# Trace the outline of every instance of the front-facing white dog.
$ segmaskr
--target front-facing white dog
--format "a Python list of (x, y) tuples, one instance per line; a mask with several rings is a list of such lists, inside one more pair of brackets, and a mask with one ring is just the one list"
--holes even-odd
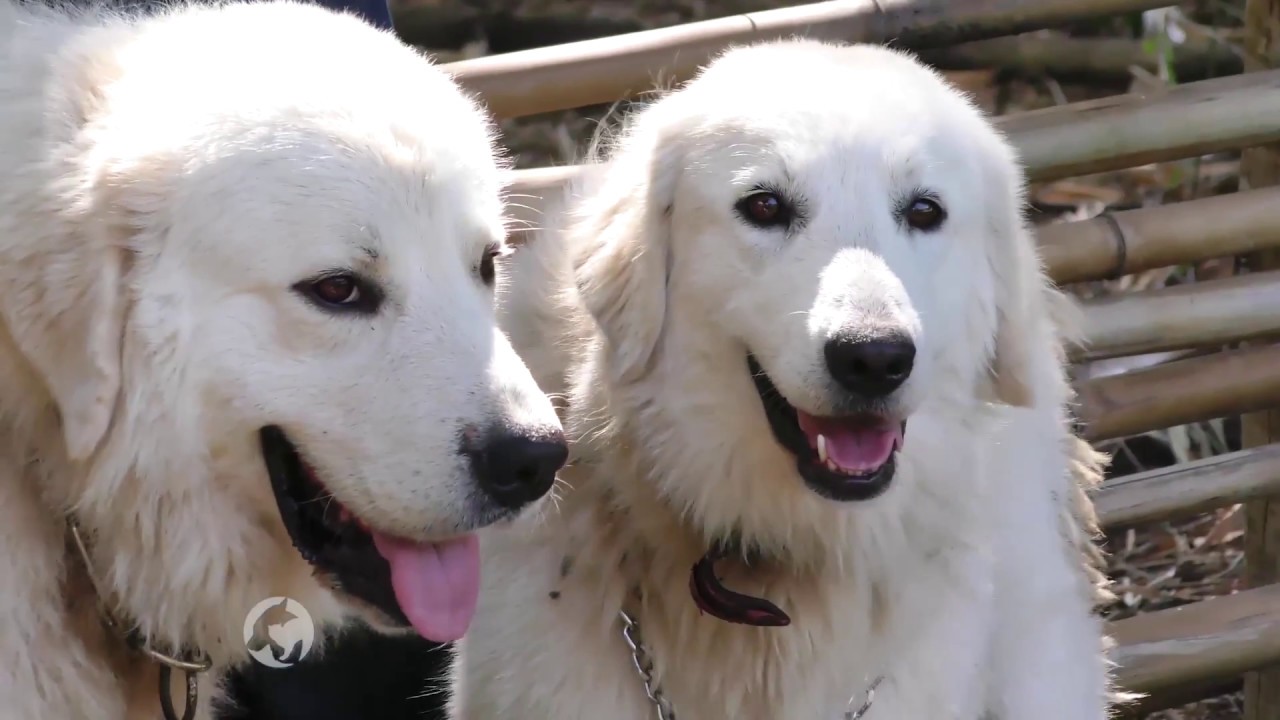
[[(161, 717), (157, 661), (126, 646), (126, 631), (156, 652), (212, 662), (199, 684), (200, 717), (207, 717), (213, 677), (230, 665), (246, 661), (245, 616), (261, 600), (282, 595), (297, 601), (320, 623), (338, 622), (353, 609), (382, 628), (412, 628), (436, 640), (455, 640), (467, 627), (480, 583), (475, 530), (513, 515), (548, 491), (567, 453), (553, 408), (497, 327), (494, 311), (495, 260), (504, 239), (500, 176), (484, 114), (448, 78), (410, 47), (354, 18), (291, 2), (173, 9), (151, 19), (33, 9), (0, 3), (0, 285), (0, 523), (0, 717), (27, 720), (154, 720)], [(183, 714), (182, 671), (171, 683), (176, 716)], [(98, 601), (121, 627), (105, 628)]]
[(460, 644), (452, 716), (468, 720), (639, 720), (656, 716), (692, 720), (832, 720), (855, 716), (874, 686), (867, 720), (1098, 720), (1106, 715), (1108, 685), (1101, 624), (1090, 612), (1094, 591), (1086, 562), (1088, 513), (1077, 478), (1096, 474), (1098, 458), (1069, 433), (1056, 304), (1020, 215), (1023, 182), (1011, 149), (961, 95), (907, 56), (889, 50), (792, 41), (731, 50), (686, 86), (641, 111), (549, 228), (514, 256), (514, 291), (504, 302), (504, 324), (545, 390), (564, 393), (573, 454), (552, 517), (485, 538), (486, 576), (474, 631)]

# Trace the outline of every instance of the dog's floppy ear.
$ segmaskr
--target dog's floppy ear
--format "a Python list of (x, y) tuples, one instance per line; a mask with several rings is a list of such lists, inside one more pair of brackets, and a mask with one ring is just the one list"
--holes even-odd
[(123, 283), (127, 250), (112, 241), (111, 223), (89, 212), (79, 217), (54, 220), (55, 225), (33, 223), (32, 228), (52, 231), (30, 239), (34, 245), (15, 252), (14, 244), (6, 248), (5, 271), (12, 293), (2, 306), (3, 319), (18, 349), (45, 383), (59, 413), (67, 452), (73, 461), (87, 459), (98, 447), (110, 424), (121, 383), (121, 357), (125, 301)]
[(989, 371), (994, 400), (1014, 406), (1031, 407), (1047, 401), (1056, 402), (1061, 398), (1040, 397), (1056, 390), (1066, 382), (1063, 372), (1064, 353), (1054, 320), (1064, 309), (1052, 304), (1057, 293), (1046, 276), (1031, 231), (1020, 214), (1021, 198), (1017, 182), (1007, 171), (1001, 173), (1003, 182), (990, 187), (1013, 189), (993, 202), (989, 223), (994, 242), (988, 247), (996, 284), (997, 328)]
[(1037, 386), (1034, 378), (1037, 352), (1034, 346), (1040, 339), (1035, 310), (1026, 303), (1037, 307), (1042, 304), (1034, 297), (1039, 291), (1037, 276), (1027, 277), (1025, 263), (1014, 258), (1014, 262), (999, 262), (1005, 272), (997, 275), (997, 329), (990, 370), (991, 380), (995, 398), (999, 401), (1013, 406), (1032, 407), (1036, 404), (1035, 390)]
[(0, 308), (0, 316), (15, 345), (43, 381), (60, 416), (66, 451), (72, 461), (83, 461), (97, 450), (110, 426), (121, 387), (122, 348), (126, 302), (124, 282), (130, 255), (128, 241), (134, 230), (115, 205), (119, 183), (99, 145), (83, 133), (101, 108), (101, 85), (118, 76), (119, 68), (106, 62), (76, 63), (49, 122), (58, 123), (47, 128), (51, 136), (75, 139), (48, 169), (57, 173), (57, 181), (42, 187), (34, 177), (30, 190), (45, 193), (38, 201), (28, 203), (8, 218), (9, 237), (0, 237), (0, 275), (11, 292)]
[(577, 247), (586, 248), (576, 259), (575, 273), (581, 298), (603, 333), (610, 372), (617, 383), (638, 381), (647, 374), (661, 338), (666, 315), (668, 270), (672, 248), (670, 213), (681, 165), (680, 141), (663, 142), (664, 133), (650, 132), (633, 133), (607, 168), (598, 192), (582, 207), (574, 231)]

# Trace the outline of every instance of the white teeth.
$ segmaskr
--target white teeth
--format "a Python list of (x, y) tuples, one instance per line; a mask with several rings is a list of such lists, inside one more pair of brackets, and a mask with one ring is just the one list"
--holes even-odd
[(877, 470), (880, 466), (870, 465), (861, 465), (854, 467), (846, 467), (838, 465), (834, 460), (828, 458), (822, 461), (823, 466), (831, 472), (853, 477), (865, 475), (873, 471)]
[(828, 459), (825, 435), (819, 434), (816, 441), (818, 457), (820, 462), (828, 465), (828, 466), (832, 465)]

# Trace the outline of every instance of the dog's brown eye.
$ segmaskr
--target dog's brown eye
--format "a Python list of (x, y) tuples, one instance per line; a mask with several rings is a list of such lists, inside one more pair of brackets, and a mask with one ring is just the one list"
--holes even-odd
[(760, 228), (784, 226), (790, 223), (790, 210), (787, 204), (778, 194), (766, 191), (754, 193), (740, 200), (737, 205), (737, 209), (740, 216), (749, 223)]
[(327, 303), (334, 305), (349, 305), (358, 302), (360, 298), (360, 290), (357, 282), (351, 276), (338, 275), (321, 279), (313, 283), (312, 287), (316, 297)]
[(376, 287), (351, 273), (334, 273), (298, 283), (293, 288), (322, 309), (333, 311), (346, 311), (362, 313), (375, 313), (380, 303), (381, 296)]
[(478, 269), (478, 273), (481, 280), (485, 285), (491, 287), (494, 285), (496, 274), (496, 269), (495, 265), (497, 257), (502, 254), (502, 248), (494, 243), (485, 248)]
[(924, 197), (913, 200), (904, 214), (904, 220), (909, 227), (915, 230), (926, 232), (937, 229), (945, 219), (946, 215), (942, 207), (934, 200)]

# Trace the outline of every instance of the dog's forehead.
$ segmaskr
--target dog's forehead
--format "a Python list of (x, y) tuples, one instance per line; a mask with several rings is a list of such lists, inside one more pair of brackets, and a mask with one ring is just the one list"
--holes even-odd
[(502, 204), (495, 172), (438, 158), (415, 159), (406, 154), (326, 149), (321, 152), (259, 152), (250, 157), (230, 156), (222, 162), (240, 166), (241, 172), (229, 173), (221, 163), (210, 164), (207, 173), (194, 172), (177, 200), (185, 206), (174, 214), (182, 223), (172, 229), (176, 235), (193, 237), (195, 241), (170, 243), (169, 249), (186, 253), (194, 263), (213, 262), (233, 271), (236, 267), (256, 275), (295, 274), (304, 269), (314, 271), (358, 265), (448, 267), (457, 263), (436, 263), (503, 237)]
[(882, 142), (896, 135), (925, 136), (943, 134), (956, 127), (958, 117), (967, 125), (979, 114), (975, 107), (939, 75), (899, 52), (879, 47), (857, 46), (843, 47), (803, 40), (777, 42), (736, 49), (716, 60), (687, 88), (693, 108), (704, 114), (711, 128), (757, 128), (776, 138), (798, 133), (865, 139), (865, 143)]
[(772, 64), (762, 69), (764, 76), (750, 72), (759, 68), (737, 68), (737, 72), (708, 75), (688, 90), (701, 96), (692, 104), (701, 114), (702, 153), (746, 165), (780, 164), (814, 166), (824, 164), (883, 162), (893, 165), (960, 161), (970, 146), (978, 112), (936, 77), (917, 67), (879, 69), (879, 75), (868, 76), (869, 70), (845, 63), (832, 63), (823, 59), (829, 71), (823, 82), (809, 76), (776, 90), (769, 102), (760, 102), (758, 95), (747, 92), (748, 76), (768, 86), (771, 72), (779, 84), (789, 74)]
[(695, 151), (689, 161), (696, 177), (709, 173), (729, 180), (731, 185), (742, 188), (759, 185), (796, 186), (857, 184), (862, 180), (888, 186), (966, 182), (982, 172), (972, 137), (956, 134), (956, 129), (937, 117), (910, 117), (901, 122), (886, 122), (884, 118), (861, 112), (846, 113), (829, 103), (793, 107), (764, 116), (726, 118)]

